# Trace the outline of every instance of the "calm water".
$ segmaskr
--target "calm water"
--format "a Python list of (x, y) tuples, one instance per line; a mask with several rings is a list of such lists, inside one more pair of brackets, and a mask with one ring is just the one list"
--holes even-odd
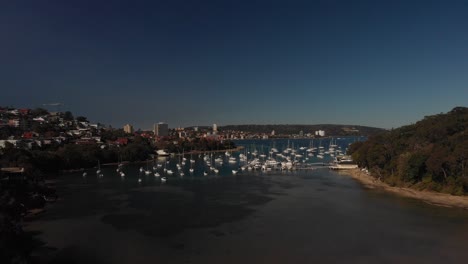
[[(321, 168), (313, 170), (286, 172), (277, 171), (265, 172), (243, 172), (233, 176), (231, 171), (240, 165), (224, 163), (219, 175), (202, 176), (206, 170), (200, 158), (196, 157), (195, 170), (193, 176), (188, 173), (190, 155), (186, 157), (185, 176), (172, 175), (165, 184), (153, 175), (141, 175), (138, 165), (125, 167), (125, 179), (118, 175), (114, 167), (103, 168), (103, 178), (96, 177), (95, 173), (90, 171), (84, 179), (80, 173), (60, 176), (57, 185), (61, 200), (48, 207), (47, 212), (28, 224), (28, 229), (40, 232), (37, 237), (47, 244), (35, 252), (44, 262), (57, 263), (337, 263), (465, 263), (468, 256), (468, 211), (438, 207), (374, 190), (368, 190), (347, 176)], [(272, 145), (272, 141), (243, 141), (238, 143), (260, 150)], [(175, 169), (176, 158), (167, 163), (163, 160), (158, 162), (169, 168)], [(309, 141), (295, 141), (296, 147), (309, 146)], [(277, 141), (275, 146), (281, 150), (283, 142)], [(351, 139), (342, 139), (343, 148)], [(142, 164), (145, 169), (157, 164)]]

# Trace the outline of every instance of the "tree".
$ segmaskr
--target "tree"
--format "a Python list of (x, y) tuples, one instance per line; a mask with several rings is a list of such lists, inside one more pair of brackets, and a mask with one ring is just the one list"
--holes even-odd
[(435, 179), (441, 181), (441, 177), (442, 175), (444, 180), (447, 179), (449, 171), (450, 165), (452, 161), (450, 157), (450, 151), (447, 147), (441, 146), (437, 146), (432, 149), (431, 153), (425, 163), (428, 173)]
[(72, 121), (74, 119), (73, 115), (70, 111), (66, 111), (64, 114), (64, 117), (63, 115), (64, 120), (68, 121)]
[(43, 108), (34, 108), (36, 109), (31, 110), (30, 115), (33, 117), (37, 117), (47, 115), (50, 113), (45, 109)]
[(83, 116), (77, 116), (76, 119), (78, 122), (89, 122), (87, 118)]
[(398, 163), (398, 171), (400, 178), (406, 182), (413, 183), (413, 184), (421, 180), (423, 176), (426, 171), (426, 167), (425, 163), (428, 157), (421, 153), (413, 153), (409, 152), (404, 154), (400, 156)]
[(453, 154), (454, 158), (455, 159), (458, 166), (458, 170), (460, 171), (460, 175), (463, 177), (467, 177), (468, 175), (468, 171), (467, 173), (468, 167), (468, 129), (460, 136), (455, 138), (454, 140), (454, 144), (455, 146)]
[(122, 148), (122, 151), (121, 151), (123, 159), (129, 161), (143, 161), (148, 159), (150, 155), (153, 151), (152, 147), (148, 144), (145, 142), (142, 141), (138, 142), (132, 142)]

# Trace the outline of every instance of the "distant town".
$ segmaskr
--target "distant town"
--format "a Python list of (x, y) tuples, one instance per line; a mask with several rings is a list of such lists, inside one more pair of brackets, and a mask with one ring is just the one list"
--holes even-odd
[(167, 148), (168, 142), (176, 145), (184, 141), (191, 141), (196, 138), (211, 141), (217, 141), (247, 139), (290, 138), (317, 138), (329, 136), (364, 135), (368, 135), (382, 130), (383, 129), (357, 126), (331, 125), (235, 125), (219, 127), (215, 124), (211, 126), (197, 126), (185, 128), (169, 128), (169, 124), (163, 122), (155, 123), (152, 130), (135, 130), (131, 123), (125, 125), (121, 128), (114, 128), (98, 123), (93, 123), (83, 116), (75, 116), (69, 111), (49, 111), (43, 108), (32, 109), (8, 107), (0, 107), (0, 148), (4, 148), (8, 143), (18, 148), (30, 149), (55, 147), (66, 144), (113, 146), (126, 145), (137, 136), (151, 141), (156, 147)]

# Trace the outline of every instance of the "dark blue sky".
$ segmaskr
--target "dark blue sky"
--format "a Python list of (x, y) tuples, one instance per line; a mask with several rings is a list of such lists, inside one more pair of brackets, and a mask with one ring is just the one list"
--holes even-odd
[(2, 1), (0, 5), (0, 85), (1, 89), (0, 104), (22, 107), (38, 107), (44, 103), (61, 102), (66, 105), (62, 108), (97, 121), (119, 127), (127, 123), (146, 129), (156, 122), (167, 121), (171, 127), (216, 124), (303, 124), (334, 123), (366, 125), (390, 128), (414, 122), (427, 115), (450, 111), (454, 106), (468, 106), (468, 1), (381, 1), (377, 0), (361, 1), (336, 0), (306, 1), (194, 1), (190, 0), (158, 1)]

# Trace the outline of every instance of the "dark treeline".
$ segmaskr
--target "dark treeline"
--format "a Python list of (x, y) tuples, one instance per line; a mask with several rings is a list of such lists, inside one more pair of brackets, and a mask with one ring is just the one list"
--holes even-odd
[(17, 148), (9, 144), (1, 151), (0, 158), (0, 166), (5, 167), (25, 167), (26, 174), (45, 173), (55, 173), (62, 170), (70, 170), (84, 168), (88, 168), (96, 166), (99, 160), (101, 163), (124, 161), (128, 161), (132, 162), (146, 160), (155, 152), (148, 139), (140, 137), (135, 137), (131, 142), (124, 146), (107, 146), (103, 148), (96, 144), (87, 145), (67, 144), (51, 150), (43, 150), (39, 149), (28, 150)]
[(410, 186), (414, 188), (431, 190), (460, 195), (468, 193), (468, 108), (458, 107), (447, 113), (429, 116), (415, 124), (402, 127), (370, 137), (368, 141), (355, 143), (350, 147), (349, 152), (360, 166), (371, 170), (372, 175), (392, 185), (401, 186)]
[(284, 125), (273, 125), (233, 125), (223, 126), (218, 129), (224, 131), (228, 130), (239, 131), (243, 131), (249, 133), (263, 133), (270, 134), (274, 130), (276, 135), (288, 135), (299, 134), (301, 130), (305, 134), (309, 133), (313, 133), (318, 130), (322, 130), (326, 131), (327, 136), (345, 136), (358, 135), (369, 136), (384, 131), (380, 128), (368, 127), (364, 126), (344, 125), (321, 124), (315, 125), (294, 125), (290, 124)]
[(61, 170), (66, 170), (95, 167), (99, 159), (101, 163), (110, 162), (116, 162), (120, 160), (134, 161), (145, 160), (154, 152), (154, 148), (150, 145), (148, 140), (140, 137), (135, 137), (133, 141), (125, 146), (107, 146), (103, 149), (98, 145), (86, 145), (68, 144), (46, 150), (40, 149), (27, 150), (20, 148), (16, 148), (11, 144), (7, 143), (5, 148), (0, 150), (0, 167), (24, 167), (24, 173), (8, 177), (2, 176), (0, 187), (0, 263), (29, 263), (33, 261), (29, 254), (36, 245), (31, 234), (22, 230), (22, 218), (27, 215), (29, 210), (43, 208), (48, 201), (56, 199), (55, 190), (44, 182), (46, 174), (55, 174)]

